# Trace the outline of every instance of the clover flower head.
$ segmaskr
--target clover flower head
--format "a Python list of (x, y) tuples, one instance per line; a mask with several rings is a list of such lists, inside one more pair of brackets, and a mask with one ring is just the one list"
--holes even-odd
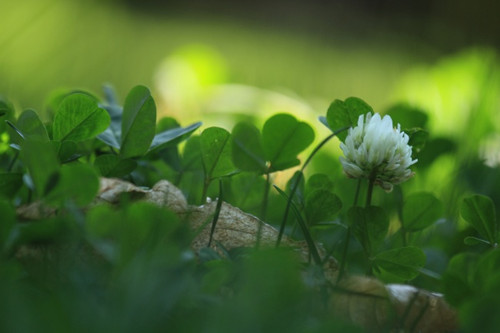
[(373, 114), (359, 115), (357, 126), (349, 129), (345, 142), (341, 143), (340, 147), (344, 153), (344, 157), (340, 157), (340, 161), (346, 174), (352, 178), (365, 178), (374, 180), (375, 184), (380, 186), (387, 191), (391, 191), (394, 185), (404, 182), (413, 176), (413, 172), (408, 168), (417, 162), (417, 160), (412, 160), (412, 147), (408, 145), (409, 139), (408, 135), (401, 130), (399, 124), (394, 129), (391, 117), (386, 114), (382, 119), (379, 113)]

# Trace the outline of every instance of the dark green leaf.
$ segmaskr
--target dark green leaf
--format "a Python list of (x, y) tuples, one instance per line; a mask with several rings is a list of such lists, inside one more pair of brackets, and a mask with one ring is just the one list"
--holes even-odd
[(184, 147), (182, 158), (182, 166), (185, 171), (199, 171), (203, 169), (203, 166), (201, 154), (201, 137), (198, 135), (194, 136), (191, 136), (187, 141)]
[(451, 140), (447, 138), (435, 138), (427, 141), (425, 145), (421, 150), (418, 155), (418, 162), (415, 166), (422, 167), (427, 166), (434, 162), (436, 158), (442, 155), (447, 154), (453, 154), (457, 150), (457, 146), (456, 142)]
[(35, 243), (51, 243), (56, 242), (61, 239), (70, 237), (73, 226), (71, 222), (61, 217), (60, 217), (37, 220), (36, 223), (26, 223), (14, 225), (13, 230), (8, 240), (8, 247), (11, 248), (24, 244)]
[(307, 179), (306, 188), (306, 193), (311, 193), (316, 190), (321, 189), (332, 191), (334, 188), (334, 183), (328, 175), (320, 173), (317, 173), (312, 175)]
[(245, 122), (241, 122), (236, 124), (232, 131), (232, 159), (235, 166), (244, 171), (252, 171), (260, 173), (264, 173), (266, 170), (266, 159), (263, 147), (262, 146), (260, 131), (253, 124)]
[(376, 255), (373, 261), (375, 267), (401, 279), (405, 281), (415, 278), (419, 273), (419, 269), (425, 265), (426, 258), (424, 252), (420, 249), (416, 247), (403, 247), (382, 252)]
[(443, 276), (443, 286), (447, 301), (452, 305), (456, 306), (468, 299), (473, 298), (475, 291), (477, 288), (474, 278), (479, 258), (479, 254), (467, 253), (460, 253), (451, 259)]
[(398, 104), (391, 107), (386, 113), (391, 116), (394, 125), (400, 124), (402, 128), (412, 128), (416, 127), (423, 128), (427, 125), (428, 119), (428, 115), (423, 111), (407, 104)]
[(155, 135), (149, 149), (149, 152), (153, 151), (157, 151), (177, 144), (191, 135), (195, 130), (199, 128), (202, 124), (201, 122), (198, 122), (184, 128), (181, 127), (169, 129)]
[(0, 250), (1, 250), (7, 239), (11, 230), (15, 223), (16, 217), (16, 212), (14, 208), (9, 203), (4, 201), (0, 201), (0, 214), (1, 218), (0, 223)]
[(442, 204), (432, 193), (426, 192), (420, 192), (409, 195), (403, 206), (402, 216), (404, 229), (407, 231), (418, 231), (427, 228), (436, 222), (441, 216), (443, 209)]
[(481, 256), (474, 272), (474, 281), (476, 288), (480, 290), (487, 291), (490, 285), (498, 282), (500, 278), (500, 252), (497, 248), (496, 250), (490, 251)]
[(201, 135), (200, 138), (202, 158), (204, 168), (207, 179), (213, 179), (233, 174), (236, 170), (231, 157), (231, 140), (230, 133), (224, 129), (216, 127), (211, 127), (204, 130)]
[(124, 158), (135, 157), (140, 156), (147, 152), (152, 142), (155, 135), (156, 119), (156, 106), (149, 89), (143, 86), (135, 86), (129, 93), (125, 101), (121, 126), (121, 146), (120, 155)]
[(365, 207), (354, 206), (349, 209), (347, 213), (349, 223), (350, 223), (353, 233), (369, 254), (373, 253), (383, 241), (388, 232), (389, 224), (389, 218), (382, 207), (373, 206)]
[(307, 221), (310, 224), (315, 224), (321, 222), (331, 221), (337, 213), (341, 210), (342, 206), (342, 202), (337, 195), (327, 190), (323, 189), (318, 189), (308, 194), (306, 199), (305, 210)]
[(303, 173), (299, 170), (300, 171), (296, 171), (286, 184), (286, 191), (290, 196), (294, 190), (293, 197), (291, 197), (297, 206), (301, 210), (305, 205), (305, 182)]
[(412, 147), (412, 156), (416, 156), (416, 154), (420, 152), (425, 146), (428, 140), (429, 134), (428, 132), (419, 128), (414, 128), (410, 129), (404, 129), (405, 133), (409, 135), (409, 140), (408, 144)]
[(58, 152), (59, 161), (62, 163), (66, 163), (71, 162), (77, 159), (82, 156), (82, 155), (79, 150), (78, 145), (73, 141), (68, 140), (66, 141), (60, 142), (56, 147), (56, 148)]
[[(311, 235), (307, 226), (300, 213), (295, 205), (292, 200), (291, 207), (297, 219), (299, 225), (306, 241), (308, 245), (309, 251), (316, 265), (321, 265), (322, 261), (317, 249), (316, 245)], [(275, 188), (284, 199), (288, 201), (289, 197), (280, 188), (275, 185), (273, 185)]]
[(277, 114), (268, 119), (263, 126), (262, 135), (262, 142), (264, 151), (266, 156), (266, 160), (270, 162), (270, 170), (274, 171), (283, 170), (297, 165), (301, 162), (297, 159), (297, 155), (309, 146), (314, 141), (314, 131), (306, 122), (300, 122), (294, 117), (288, 114)]
[(60, 172), (60, 176), (54, 188), (44, 199), (48, 202), (60, 206), (67, 202), (72, 201), (77, 205), (82, 207), (88, 204), (93, 200), (99, 189), (99, 180), (94, 170), (90, 165), (86, 164), (73, 163), (71, 164), (63, 165)]
[(49, 178), (53, 177), (53, 174), (59, 172), (59, 162), (54, 147), (51, 142), (45, 142), (28, 140), (23, 143), (21, 154), (21, 158), (28, 169), (37, 194), (41, 196), (47, 185)]
[(97, 157), (95, 161), (95, 165), (99, 170), (100, 174), (105, 177), (123, 177), (131, 173), (137, 166), (137, 162), (131, 159), (122, 159), (115, 155), (111, 154), (105, 154)]
[(76, 93), (68, 96), (62, 101), (55, 115), (53, 125), (53, 136), (54, 140), (59, 141), (71, 140), (77, 142), (83, 141), (93, 138), (106, 129), (110, 123), (110, 118), (107, 112), (103, 109), (99, 108), (95, 99), (86, 94)]
[(0, 173), (0, 197), (12, 198), (18, 190), (22, 185), (22, 173)]
[[(360, 99), (355, 97), (350, 97), (345, 100), (346, 101), (336, 100), (329, 106), (327, 113), (327, 121), (330, 128), (335, 131), (345, 127), (352, 127), (357, 124), (359, 116), (372, 112), (373, 114), (373, 109), (367, 103)], [(339, 140), (344, 141), (348, 133), (344, 131), (338, 134)]]
[(498, 235), (497, 232), (497, 224), (494, 203), (489, 197), (481, 195), (473, 195), (463, 200), (460, 209), (461, 216), (469, 223), (473, 226), (480, 235), (489, 241), (492, 245), (496, 243)]
[(31, 139), (37, 141), (42, 141), (46, 142), (50, 140), (49, 139), (46, 129), (36, 112), (30, 109), (27, 109), (20, 115), (16, 123), (17, 128), (23, 135), (24, 139)]

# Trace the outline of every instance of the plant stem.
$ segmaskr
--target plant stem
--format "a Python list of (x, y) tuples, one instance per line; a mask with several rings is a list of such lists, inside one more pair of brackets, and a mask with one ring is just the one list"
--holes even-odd
[(319, 150), (322, 146), (326, 144), (329, 140), (336, 136), (340, 133), (350, 128), (351, 127), (344, 127), (334, 132), (328, 136), (315, 147), (304, 163), (300, 170), (300, 173), (295, 183), (291, 189), (289, 197), (287, 203), (286, 207), (280, 227), (278, 237), (276, 243), (277, 248), (280, 244), (283, 234), (291, 205), (292, 200), (303, 176), (303, 171), (309, 163), (313, 157)]
[(369, 178), (369, 181), (367, 193), (365, 207), (367, 207), (371, 205), (372, 197), (373, 190), (375, 181), (375, 176), (374, 178), (373, 176)]
[(11, 172), (13, 168), (15, 163), (17, 160), (19, 156), (19, 151), (16, 151), (14, 156), (7, 169), (8, 172)]
[(266, 181), (265, 183), (264, 194), (261, 209), (261, 217), (262, 221), (265, 221), (266, 219), (268, 203), (269, 194), (270, 184), (270, 172), (267, 172), (266, 175)]
[[(267, 213), (268, 199), (269, 195), (270, 181), (270, 172), (266, 172), (266, 180), (263, 200), (261, 208), (261, 221), (265, 221)], [(258, 226), (257, 234), (257, 238), (255, 247), (258, 249), (260, 245), (262, 230), (263, 223), (259, 223)]]
[[(340, 281), (343, 276), (345, 271), (345, 267), (350, 240), (351, 236), (351, 229), (349, 225), (348, 225), (345, 239), (344, 246), (341, 259), (340, 264), (339, 272), (337, 278), (337, 283)], [(361, 185), (361, 179), (358, 179), (358, 181), (355, 194), (353, 206), (357, 206)]]
[(207, 195), (209, 184), (210, 186), (210, 180), (209, 178), (205, 178), (204, 183), (203, 189), (202, 191), (201, 204), (205, 204), (206, 202)]

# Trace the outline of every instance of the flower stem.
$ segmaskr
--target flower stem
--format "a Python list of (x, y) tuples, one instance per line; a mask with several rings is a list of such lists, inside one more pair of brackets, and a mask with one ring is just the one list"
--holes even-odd
[(375, 181), (375, 176), (374, 178), (373, 176), (369, 178), (368, 188), (367, 193), (365, 207), (367, 207), (371, 205), (372, 197), (373, 190)]
[(286, 207), (280, 227), (278, 237), (276, 243), (277, 248), (280, 244), (283, 234), (291, 205), (293, 197), (295, 194), (298, 187), (303, 176), (303, 171), (309, 163), (313, 157), (319, 150), (322, 146), (326, 144), (329, 140), (336, 136), (340, 133), (350, 128), (348, 127), (344, 127), (334, 132), (328, 136), (316, 146), (304, 163), (300, 170), (300, 173), (292, 187), (290, 193), (287, 203)]
[[(339, 272), (337, 278), (337, 283), (340, 281), (343, 276), (345, 271), (345, 267), (350, 240), (351, 236), (351, 229), (349, 225), (348, 224), (344, 244), (344, 246), (341, 259), (340, 261), (340, 265)], [(355, 194), (353, 206), (357, 206), (361, 185), (361, 179), (358, 179), (358, 181)]]
[(266, 175), (266, 181), (265, 183), (264, 194), (261, 209), (261, 216), (260, 216), (262, 221), (266, 221), (267, 210), (268, 204), (269, 193), (270, 185), (270, 172), (267, 172)]

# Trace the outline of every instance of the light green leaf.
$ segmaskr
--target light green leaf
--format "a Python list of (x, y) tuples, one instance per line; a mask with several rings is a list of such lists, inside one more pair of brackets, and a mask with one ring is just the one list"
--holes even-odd
[(77, 142), (83, 141), (93, 138), (106, 129), (110, 123), (110, 119), (109, 115), (105, 110), (98, 107), (96, 100), (87, 94), (79, 93), (75, 93), (66, 97), (60, 104), (54, 117), (53, 126), (53, 136), (54, 140), (59, 141), (71, 140)]
[(419, 269), (425, 265), (426, 258), (424, 252), (420, 249), (416, 247), (403, 247), (382, 252), (376, 255), (373, 261), (374, 266), (377, 268), (387, 272), (403, 280), (410, 280), (419, 275)]
[(22, 144), (21, 154), (21, 158), (28, 170), (34, 185), (36, 193), (40, 197), (46, 192), (46, 188), (49, 184), (49, 180), (54, 178), (59, 172), (59, 162), (55, 151), (54, 146), (51, 142), (46, 142), (27, 140)]
[(267, 120), (263, 126), (262, 135), (262, 142), (264, 151), (266, 156), (266, 160), (270, 162), (270, 170), (274, 171), (283, 170), (297, 165), (301, 162), (297, 159), (297, 155), (309, 146), (313, 142), (315, 135), (313, 129), (307, 123), (298, 121), (296, 118), (288, 114), (276, 114)]
[(460, 209), (461, 216), (469, 223), (473, 226), (480, 235), (489, 241), (491, 245), (497, 243), (497, 237), (498, 237), (496, 216), (494, 204), (492, 200), (489, 197), (481, 195), (473, 195), (463, 200)]
[(437, 221), (441, 216), (443, 209), (441, 202), (432, 194), (428, 192), (420, 192), (409, 195), (403, 206), (402, 217), (404, 229), (407, 231), (418, 231), (427, 228)]
[(217, 127), (210, 127), (203, 131), (200, 137), (202, 159), (205, 172), (206, 178), (211, 180), (217, 178), (230, 175), (237, 171), (232, 161), (231, 154), (231, 140), (230, 133), (224, 129)]
[(266, 170), (266, 159), (262, 144), (260, 131), (253, 124), (245, 122), (241, 122), (236, 124), (232, 131), (232, 159), (235, 166), (244, 171), (252, 171), (260, 173), (264, 173)]
[(125, 101), (123, 112), (121, 128), (121, 146), (120, 155), (124, 158), (136, 157), (145, 154), (148, 150), (152, 142), (155, 135), (156, 119), (156, 106), (149, 89), (143, 86), (135, 86), (129, 93)]

